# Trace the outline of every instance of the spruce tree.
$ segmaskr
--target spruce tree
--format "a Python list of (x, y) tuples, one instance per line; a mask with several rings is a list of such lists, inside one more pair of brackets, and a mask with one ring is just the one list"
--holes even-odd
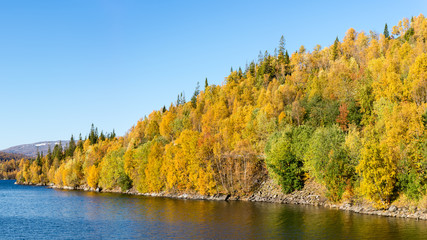
[(199, 87), (200, 89), (199, 82), (197, 82), (196, 88), (194, 93), (191, 99), (191, 101), (193, 108), (196, 108), (197, 104), (197, 96), (198, 96), (200, 92)]
[(42, 166), (42, 158), (38, 148), (37, 149), (37, 154), (36, 163), (38, 166)]
[(49, 143), (48, 145), (48, 149), (46, 157), (47, 157), (48, 164), (49, 166), (51, 165), (53, 160), (51, 148)]
[(100, 141), (105, 141), (106, 138), (102, 130), (99, 138)]
[(90, 132), (89, 137), (89, 139), (91, 143), (91, 145), (96, 144), (98, 140), (98, 129), (94, 127), (94, 124), (92, 123)]
[(255, 69), (256, 67), (254, 62), (252, 61), (249, 66), (249, 71), (250, 75), (254, 77), (256, 73)]
[(285, 56), (285, 64), (289, 64), (290, 62), (290, 58), (287, 50), (286, 49)]
[(264, 56), (260, 50), (259, 52), (258, 59), (258, 63), (260, 63), (264, 60)]
[(208, 81), (207, 77), (206, 79), (205, 77), (205, 92), (208, 86), (209, 86)]
[(283, 55), (285, 51), (285, 40), (283, 35), (282, 35), (279, 42), (279, 54), (282, 54)]
[(67, 158), (68, 156), (71, 157), (72, 157), (76, 148), (76, 145), (73, 135), (71, 135), (70, 141), (68, 145), (68, 147), (65, 154), (66, 154)]
[(83, 141), (81, 133), (79, 135), (79, 139), (77, 144), (77, 148), (81, 151), (83, 151)]
[(115, 130), (113, 129), (112, 133), (110, 135), (110, 140), (113, 140), (116, 136)]
[(182, 93), (181, 94), (181, 103), (182, 105), (186, 103), (185, 94), (185, 92), (184, 92)]
[(53, 158), (58, 160), (60, 161), (62, 160), (64, 156), (63, 153), (62, 143), (60, 140), (59, 144), (55, 144), (55, 146), (53, 150)]
[(387, 39), (389, 39), (390, 35), (389, 37), (389, 32), (388, 27), (386, 22), (384, 29), (384, 37)]
[(334, 44), (332, 50), (332, 60), (336, 60), (338, 56), (338, 48), (339, 40), (337, 36), (336, 39), (334, 42)]
[(281, 63), (284, 63), (285, 59), (285, 40), (283, 35), (282, 35), (279, 42), (279, 49), (278, 58)]

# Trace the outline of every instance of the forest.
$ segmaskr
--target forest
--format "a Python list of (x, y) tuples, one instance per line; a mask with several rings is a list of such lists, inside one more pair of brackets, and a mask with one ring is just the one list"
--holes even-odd
[(114, 132), (109, 134), (99, 133), (93, 125), (87, 138), (72, 139), (68, 146), (56, 145), (54, 149), (31, 160), (23, 159), (16, 162), (17, 169), (16, 178), (19, 183), (46, 184), (75, 187), (84, 185), (94, 188), (127, 190), (131, 189), (143, 193), (161, 192), (212, 195), (220, 193), (241, 196), (250, 195), (264, 180), (274, 178), (286, 194), (301, 189), (308, 180), (312, 179), (326, 187), (326, 196), (333, 202), (340, 202), (354, 197), (366, 199), (378, 208), (384, 208), (401, 196), (416, 201), (426, 201), (427, 179), (427, 44), (427, 19), (422, 15), (409, 19), (405, 18), (389, 29), (386, 23), (383, 33), (356, 31), (350, 27), (341, 42), (337, 37), (331, 46), (323, 47), (317, 45), (311, 52), (303, 46), (289, 55), (283, 35), (274, 54), (260, 52), (259, 57), (244, 68), (232, 70), (221, 85), (209, 85), (207, 78), (202, 88), (197, 84), (194, 94), (188, 102), (181, 93), (175, 103), (153, 112), (140, 120), (123, 136), (117, 137)]
[(28, 158), (29, 157), (23, 154), (9, 153), (0, 151), (0, 162), (2, 161), (6, 161), (14, 159)]

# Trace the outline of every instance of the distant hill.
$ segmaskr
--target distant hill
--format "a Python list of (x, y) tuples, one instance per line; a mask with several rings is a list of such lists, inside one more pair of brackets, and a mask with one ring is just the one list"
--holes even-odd
[(55, 145), (60, 143), (60, 141), (63, 148), (69, 143), (69, 140), (60, 140), (56, 141), (46, 141), (28, 144), (19, 145), (15, 146), (2, 150), (2, 152), (12, 154), (20, 154), (25, 156), (34, 158), (37, 156), (37, 152), (44, 153), (44, 155), (46, 155), (48, 151), (49, 145), (52, 151)]
[(0, 151), (0, 161), (4, 161), (13, 160), (11, 159), (19, 160), (23, 158), (28, 158), (30, 157), (22, 154), (11, 153), (3, 152)]

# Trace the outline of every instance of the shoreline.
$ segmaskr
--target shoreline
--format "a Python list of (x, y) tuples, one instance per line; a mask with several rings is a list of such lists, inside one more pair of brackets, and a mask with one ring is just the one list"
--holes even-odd
[(140, 193), (133, 189), (128, 190), (123, 192), (119, 189), (94, 189), (83, 185), (75, 187), (50, 185), (42, 184), (22, 183), (14, 182), (19, 185), (43, 186), (54, 189), (69, 190), (74, 190), (90, 192), (111, 193), (116, 193), (143, 196), (152, 197), (163, 197), (177, 199), (200, 200), (223, 201), (240, 201), (261, 202), (287, 204), (320, 206), (327, 208), (334, 209), (368, 215), (374, 215), (387, 217), (408, 218), (419, 220), (427, 220), (427, 209), (420, 209), (408, 206), (400, 207), (392, 205), (387, 209), (379, 210), (374, 208), (366, 203), (353, 203), (349, 202), (337, 203), (332, 203), (327, 200), (322, 191), (322, 187), (313, 181), (308, 183), (302, 190), (296, 191), (290, 194), (283, 194), (277, 184), (276, 185), (271, 178), (260, 185), (259, 189), (249, 196), (235, 196), (228, 194), (218, 194), (210, 196), (187, 193), (169, 193), (165, 192), (155, 193)]

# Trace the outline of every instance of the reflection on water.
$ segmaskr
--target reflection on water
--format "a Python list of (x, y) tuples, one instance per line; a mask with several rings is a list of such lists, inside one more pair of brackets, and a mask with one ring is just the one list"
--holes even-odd
[(54, 190), (41, 187), (23, 186), (14, 185), (12, 181), (0, 181), (0, 239), (118, 239), (134, 239), (149, 238), (162, 239), (172, 237), (189, 238), (224, 239), (423, 239), (427, 234), (427, 222), (410, 219), (400, 219), (363, 215), (318, 207), (264, 203), (184, 200), (135, 196), (117, 194)]

